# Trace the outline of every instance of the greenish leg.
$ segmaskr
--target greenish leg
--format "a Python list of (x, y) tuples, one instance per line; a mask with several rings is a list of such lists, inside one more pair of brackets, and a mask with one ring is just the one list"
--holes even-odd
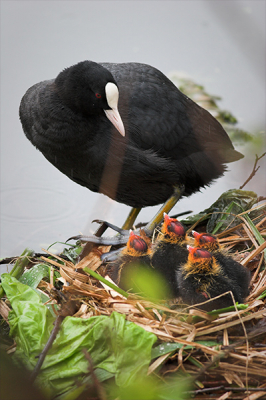
[(152, 220), (148, 223), (144, 229), (147, 235), (147, 236), (151, 237), (156, 226), (160, 224), (164, 217), (164, 213), (168, 214), (178, 201), (181, 197), (184, 191), (184, 186), (182, 185), (178, 186), (175, 186), (173, 195), (167, 200), (156, 214)]
[(127, 218), (122, 227), (122, 229), (127, 230), (131, 229), (132, 228), (135, 221), (138, 215), (141, 210), (141, 208), (132, 208)]

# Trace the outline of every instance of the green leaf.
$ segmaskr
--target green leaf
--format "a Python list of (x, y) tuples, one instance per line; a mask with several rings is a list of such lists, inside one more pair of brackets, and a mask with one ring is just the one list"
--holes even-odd
[(159, 357), (166, 354), (174, 351), (183, 347), (185, 348), (186, 349), (192, 348), (192, 346), (186, 346), (184, 347), (184, 344), (178, 343), (161, 343), (160, 345), (152, 349), (151, 356), (152, 359)]
[(224, 193), (208, 208), (198, 214), (192, 215), (181, 221), (183, 223), (186, 225), (193, 224), (199, 221), (208, 220), (206, 231), (209, 232), (215, 232), (224, 230), (230, 225), (230, 227), (236, 225), (241, 221), (235, 216), (246, 211), (250, 210), (257, 200), (257, 194), (254, 192), (235, 189), (231, 189)]
[[(31, 250), (27, 248), (26, 248), (21, 255), (17, 260), (14, 265), (9, 275), (19, 279), (21, 275), (22, 275), (27, 264), (30, 262), (29, 257), (33, 256), (34, 252)], [(4, 294), (4, 291), (2, 285), (0, 285), (0, 298), (2, 298)]]
[[(246, 213), (243, 217), (245, 218), (249, 225), (250, 230), (252, 231), (256, 239), (261, 246), (265, 241), (264, 239), (257, 228), (256, 227), (250, 218)], [(266, 249), (262, 252), (264, 252), (264, 259), (266, 263)]]
[(258, 297), (258, 301), (260, 299), (262, 299), (266, 297), (266, 291), (265, 291)]
[(130, 295), (129, 294), (117, 286), (100, 275), (94, 271), (93, 271), (87, 267), (84, 267), (84, 271), (92, 276), (96, 279), (100, 281), (126, 298)]
[(233, 305), (228, 307), (219, 309), (213, 310), (207, 313), (209, 315), (216, 315), (229, 312), (235, 311), (236, 309), (239, 310), (244, 310), (248, 308), (250, 306), (247, 304), (240, 304), (236, 303), (236, 306)]
[[(165, 343), (165, 342), (152, 349), (151, 354), (151, 358), (153, 359), (174, 351), (183, 347), (185, 349), (183, 350), (189, 349), (193, 349), (194, 347), (195, 346), (180, 344), (182, 343)], [(196, 343), (198, 343), (208, 347), (213, 347), (217, 346), (218, 343), (215, 341), (196, 341)]]
[[(81, 381), (80, 381), (78, 386), (73, 388), (61, 395), (56, 397), (56, 400), (74, 400), (78, 398), (85, 390), (89, 390), (92, 385), (93, 387), (94, 383), (93, 379), (91, 376), (87, 376)], [(94, 369), (94, 374), (99, 382), (103, 382), (110, 379), (114, 377), (115, 375), (104, 370), (99, 368), (95, 368), (97, 369)]]
[[(215, 232), (224, 230), (230, 225), (230, 227), (239, 224), (240, 220), (234, 216), (244, 212), (242, 211), (250, 210), (257, 200), (257, 196), (256, 192), (233, 189), (222, 194), (212, 205), (207, 211), (213, 213), (210, 218), (207, 225), (207, 232)], [(218, 229), (215, 228), (219, 223)]]
[(36, 362), (35, 357), (39, 355), (44, 343), (46, 343), (53, 327), (54, 318), (47, 307), (43, 305), (40, 297), (37, 292), (28, 286), (24, 285), (8, 274), (2, 274), (2, 285), (9, 300), (12, 306), (12, 309), (9, 314), (10, 335), (15, 338), (17, 345), (17, 355), (23, 358), (26, 366), (31, 369), (35, 366)]
[(77, 258), (81, 252), (82, 251), (82, 247), (79, 245), (72, 245), (68, 244), (69, 248), (64, 248), (63, 252), (62, 254), (68, 257), (69, 260), (75, 264), (77, 260)]
[[(238, 209), (239, 205), (234, 201), (233, 201), (220, 213), (222, 213), (219, 217), (219, 221), (216, 225), (212, 232), (213, 235), (225, 226), (228, 226), (231, 221), (235, 218), (235, 216), (231, 216), (230, 213), (233, 214), (237, 215), (235, 213), (237, 209), (237, 214), (242, 211), (244, 210), (242, 209)], [(208, 223), (207, 225), (207, 230), (208, 228)]]
[(20, 282), (33, 288), (36, 288), (42, 279), (45, 277), (49, 279), (50, 269), (47, 264), (37, 264), (23, 274), (19, 280)]
[(195, 358), (191, 356), (190, 357), (189, 355), (188, 360), (197, 367), (200, 368), (202, 368), (202, 364)]
[[(45, 359), (39, 376), (37, 380), (49, 397), (63, 393), (74, 387), (77, 381), (82, 379), (88, 371), (88, 363), (82, 351), (83, 348), (87, 349), (92, 359), (94, 367), (103, 369), (114, 375), (117, 386), (125, 387), (132, 384), (140, 376), (146, 375), (151, 358), (151, 349), (157, 338), (154, 334), (148, 332), (134, 323), (125, 320), (125, 316), (115, 312), (110, 316), (99, 316), (86, 319), (68, 317), (64, 319), (59, 332)], [(40, 353), (46, 343), (53, 328), (54, 319), (46, 306), (42, 304), (40, 297), (33, 289), (19, 282), (7, 274), (3, 274), (3, 286), (12, 307), (9, 318), (11, 333), (17, 344), (17, 349), (14, 356), (20, 360), (32, 371), (36, 363), (36, 358)]]

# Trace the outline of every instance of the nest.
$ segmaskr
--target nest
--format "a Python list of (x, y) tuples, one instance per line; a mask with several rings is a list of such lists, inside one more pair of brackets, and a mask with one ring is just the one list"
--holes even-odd
[[(111, 283), (103, 282), (84, 272), (84, 268), (103, 276), (106, 271), (100, 259), (100, 254), (109, 251), (110, 247), (94, 245), (92, 251), (80, 261), (76, 263), (46, 251), (47, 256), (41, 256), (42, 261), (58, 270), (64, 283), (64, 292), (79, 300), (79, 309), (73, 316), (80, 318), (87, 318), (100, 315), (110, 315), (114, 311), (127, 315), (126, 319), (155, 334), (164, 353), (151, 362), (147, 375), (156, 373), (163, 378), (179, 370), (194, 378), (195, 387), (190, 393), (196, 399), (206, 398), (206, 394), (218, 396), (219, 399), (251, 399), (266, 398), (266, 321), (265, 301), (266, 297), (266, 241), (260, 242), (257, 231), (262, 239), (266, 233), (266, 221), (265, 208), (256, 206), (252, 211), (257, 208), (261, 214), (250, 223), (240, 215), (241, 223), (217, 235), (222, 246), (234, 254), (234, 258), (252, 272), (250, 293), (246, 301), (247, 306), (243, 309), (233, 306), (232, 310), (224, 312), (205, 312), (194, 306), (187, 306), (178, 301), (168, 304), (159, 304), (132, 294), (127, 297), (123, 296), (120, 290), (116, 291)], [(41, 279), (38, 288), (51, 296), (51, 303), (56, 303), (50, 293), (53, 286), (53, 277), (51, 272), (50, 282)], [(170, 352), (165, 352), (166, 347), (175, 343), (180, 344), (176, 351), (169, 347)]]

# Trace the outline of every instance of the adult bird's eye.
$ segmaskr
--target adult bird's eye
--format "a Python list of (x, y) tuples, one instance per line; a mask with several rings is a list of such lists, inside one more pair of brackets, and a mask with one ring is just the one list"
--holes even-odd
[(101, 98), (101, 94), (100, 93), (96, 93), (95, 95), (97, 98)]

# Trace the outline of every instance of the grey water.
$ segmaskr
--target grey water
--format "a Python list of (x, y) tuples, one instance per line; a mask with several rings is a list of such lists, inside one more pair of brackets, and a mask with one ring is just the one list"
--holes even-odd
[[(207, 92), (222, 97), (219, 106), (232, 112), (239, 121), (239, 127), (254, 133), (265, 130), (265, 2), (260, 0), (236, 1), (181, 0), (177, 1), (112, 1), (1, 1), (1, 233), (0, 257), (18, 256), (27, 246), (37, 252), (57, 241), (64, 241), (70, 236), (81, 233), (90, 235), (98, 226), (90, 221), (96, 218), (104, 219), (121, 226), (129, 211), (129, 207), (119, 204), (100, 194), (93, 193), (71, 181), (52, 166), (30, 143), (24, 136), (18, 115), (19, 102), (26, 90), (36, 82), (53, 78), (64, 68), (86, 59), (96, 61), (125, 62), (134, 61), (150, 64), (169, 76), (174, 71), (181, 71), (206, 88)], [(180, 201), (172, 212), (180, 212), (191, 209), (198, 212), (208, 207), (225, 190), (240, 187), (251, 171), (256, 153), (263, 153), (263, 148), (243, 148), (235, 143), (237, 150), (245, 152), (245, 158), (237, 163), (230, 164), (225, 175), (210, 187)], [(266, 195), (265, 178), (265, 158), (260, 161), (261, 168), (245, 189), (254, 191), (259, 195)], [(137, 221), (148, 221), (159, 207), (148, 207), (141, 211)], [(58, 243), (53, 246), (52, 251), (57, 251), (63, 247)]]

